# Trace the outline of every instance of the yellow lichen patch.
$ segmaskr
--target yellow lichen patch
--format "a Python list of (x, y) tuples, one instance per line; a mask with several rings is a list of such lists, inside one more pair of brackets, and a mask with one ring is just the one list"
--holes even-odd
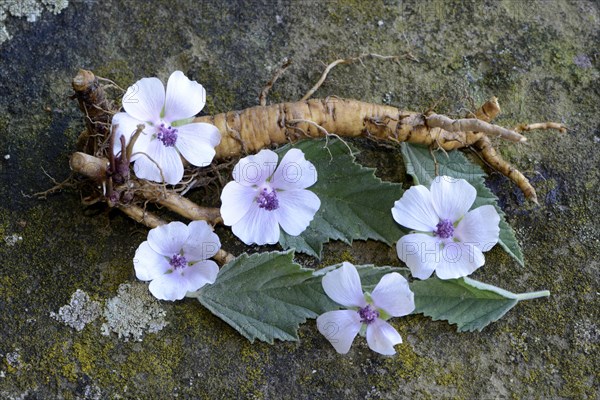
[(435, 380), (438, 385), (448, 388), (452, 387), (454, 389), (459, 391), (464, 388), (464, 377), (466, 373), (465, 369), (463, 364), (455, 363), (450, 363), (447, 367), (447, 369), (440, 369), (439, 373), (436, 377)]
[(56, 372), (54, 376), (46, 373), (44, 376), (46, 383), (59, 382), (61, 378), (64, 378), (71, 382), (75, 382), (80, 371), (80, 368), (70, 355), (71, 341), (57, 341), (45, 351), (43, 358), (38, 362), (43, 371), (51, 371)]
[(138, 380), (143, 379), (145, 382), (147, 376), (153, 378), (147, 380), (148, 384), (156, 387), (153, 389), (159, 392), (171, 393), (177, 385), (177, 381), (175, 378), (183, 356), (181, 349), (181, 338), (173, 338), (165, 339), (154, 337), (146, 340), (145, 346), (133, 346), (133, 351), (130, 351), (123, 366), (122, 372), (126, 380)]
[(560, 373), (566, 384), (557, 393), (564, 398), (578, 398), (585, 399), (597, 398), (598, 392), (598, 387), (594, 382), (598, 377), (598, 371), (588, 357), (582, 354), (563, 360)]
[(244, 380), (240, 384), (240, 389), (245, 398), (259, 399), (263, 399), (264, 395), (261, 389), (266, 383), (267, 378), (263, 367), (269, 364), (269, 357), (268, 352), (263, 352), (257, 349), (256, 346), (247, 341), (246, 340), (241, 349), (241, 360), (245, 368), (246, 375)]

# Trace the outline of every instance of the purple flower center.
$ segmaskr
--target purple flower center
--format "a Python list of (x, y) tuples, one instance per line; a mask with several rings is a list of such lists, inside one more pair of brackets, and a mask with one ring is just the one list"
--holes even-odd
[(361, 323), (368, 324), (366, 325), (370, 324), (376, 320), (380, 315), (378, 311), (373, 307), (370, 305), (366, 305), (365, 307), (361, 308), (359, 308), (358, 312), (361, 318)]
[(171, 259), (169, 263), (173, 268), (175, 270), (186, 267), (188, 265), (187, 260), (184, 256), (177, 254), (175, 254)]
[(279, 208), (279, 204), (276, 192), (277, 191), (273, 190), (269, 193), (267, 188), (263, 188), (260, 192), (256, 198), (256, 202), (258, 203), (259, 208), (263, 208), (269, 211), (275, 210)]
[(433, 234), (443, 239), (447, 239), (453, 236), (454, 231), (454, 227), (452, 223), (449, 219), (443, 219), (436, 225), (436, 229)]
[(177, 129), (170, 126), (166, 127), (163, 122), (158, 129), (157, 138), (167, 147), (171, 147), (175, 145), (177, 140)]

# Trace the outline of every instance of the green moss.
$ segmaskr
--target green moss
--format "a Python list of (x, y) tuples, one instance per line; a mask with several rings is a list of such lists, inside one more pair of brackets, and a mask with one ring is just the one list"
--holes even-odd
[(100, 279), (99, 286), (97, 289), (98, 293), (105, 294), (117, 292), (119, 285), (132, 279), (133, 271), (132, 260), (121, 260), (115, 259), (105, 262), (97, 263), (100, 271)]
[(349, 262), (353, 264), (357, 263), (356, 259), (352, 251), (344, 247), (339, 254), (330, 254), (323, 258), (320, 265), (324, 267), (339, 264), (343, 262)]
[(565, 386), (558, 391), (558, 395), (568, 398), (596, 398), (598, 395), (598, 387), (594, 383), (598, 375), (598, 371), (586, 356), (582, 354), (578, 354), (562, 361), (561, 375), (565, 382)]
[(372, 24), (373, 27), (377, 27), (377, 22), (389, 15), (389, 8), (386, 7), (383, 0), (379, 0), (368, 2), (357, 0), (337, 0), (331, 3), (328, 8), (329, 16), (334, 23), (343, 25), (343, 24), (353, 20), (360, 20)]
[(29, 276), (19, 271), (13, 271), (6, 275), (0, 275), (0, 297), (4, 299), (11, 300), (18, 300), (23, 294), (23, 287), (26, 286)]
[(97, 76), (103, 78), (110, 79), (122, 88), (125, 89), (141, 78), (136, 77), (131, 67), (131, 63), (123, 59), (113, 59), (96, 67), (93, 72)]
[[(82, 372), (94, 378), (94, 380), (103, 385), (115, 385), (123, 376), (112, 376), (111, 371), (107, 371), (107, 366), (110, 362), (110, 358), (111, 354), (114, 350), (114, 345), (109, 342), (103, 342), (93, 339), (88, 333), (87, 337), (81, 338), (72, 345), (72, 354)], [(121, 369), (121, 374), (128, 371), (125, 369)]]
[[(382, 363), (381, 367), (384, 373), (373, 374), (369, 376), (369, 384), (383, 392), (389, 391), (389, 389), (404, 385), (405, 383), (415, 379), (420, 379), (425, 375), (429, 376), (437, 372), (438, 367), (434, 361), (426, 355), (415, 352), (413, 346), (405, 341), (405, 343), (395, 346), (397, 354), (393, 357), (385, 358)], [(406, 334), (400, 325), (404, 323), (400, 320), (392, 320), (394, 327), (396, 327), (403, 338), (406, 338)]]

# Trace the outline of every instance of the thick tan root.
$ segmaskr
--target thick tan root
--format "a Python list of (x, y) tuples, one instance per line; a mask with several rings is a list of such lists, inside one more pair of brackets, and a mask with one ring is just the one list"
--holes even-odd
[(185, 218), (192, 220), (203, 220), (212, 225), (222, 222), (219, 209), (218, 208), (202, 207), (184, 197), (169, 191), (163, 191), (157, 192), (155, 185), (144, 183), (140, 185), (144, 189), (145, 197), (149, 200), (154, 200), (159, 204), (177, 213)]
[[(453, 120), (445, 116), (437, 114), (424, 115), (419, 113), (404, 111), (391, 106), (379, 105), (352, 100), (331, 97), (324, 99), (318, 99), (256, 107), (198, 118), (194, 121), (212, 123), (218, 127), (222, 136), (222, 141), (216, 149), (216, 157), (221, 159), (240, 155), (244, 152), (255, 152), (263, 148), (303, 138), (324, 137), (328, 131), (343, 137), (355, 137), (364, 136), (379, 140), (414, 143), (447, 150), (474, 147), (481, 152), (481, 156), (487, 163), (501, 172), (514, 181), (525, 193), (526, 197), (536, 201), (535, 191), (526, 178), (517, 170), (501, 158), (491, 145), (488, 136), (495, 136), (515, 142), (524, 142), (526, 138), (514, 131), (488, 123), (500, 113), (500, 107), (494, 97), (475, 112), (476, 118)], [(565, 129), (563, 125), (552, 123), (530, 125), (529, 127), (542, 128)]]
[[(521, 134), (476, 118), (454, 120), (442, 115), (434, 114), (427, 116), (385, 105), (379, 105), (352, 100), (330, 97), (325, 99), (316, 99), (296, 102), (254, 107), (243, 110), (196, 118), (194, 122), (205, 122), (213, 124), (220, 130), (222, 137), (221, 143), (216, 148), (216, 158), (221, 159), (241, 155), (244, 151), (254, 152), (269, 146), (286, 143), (291, 140), (324, 136), (323, 131), (331, 132), (343, 137), (355, 137), (364, 136), (376, 139), (413, 143), (439, 147), (448, 150), (468, 147), (477, 142), (484, 135), (497, 136), (511, 141), (520, 142), (527, 140)], [(494, 114), (500, 111), (487, 110)]]
[(234, 260), (235, 256), (232, 254), (222, 249), (221, 249), (212, 257), (219, 265), (224, 265)]
[(505, 161), (500, 156), (493, 147), (489, 138), (484, 136), (473, 145), (480, 153), (484, 161), (513, 181), (521, 190), (524, 193), (525, 197), (537, 204), (539, 204), (537, 198), (536, 191), (525, 176), (521, 172)]
[[(401, 110), (395, 107), (332, 97), (324, 99), (314, 99), (290, 103), (283, 103), (266, 106), (257, 106), (243, 110), (196, 118), (194, 122), (204, 122), (214, 124), (220, 130), (222, 139), (216, 150), (216, 159), (222, 159), (242, 155), (244, 151), (253, 152), (272, 146), (303, 138), (324, 137), (322, 127), (325, 131), (334, 133), (342, 137), (369, 137), (374, 139), (400, 142), (405, 141), (418, 144), (439, 146), (445, 150), (450, 150), (467, 147), (473, 144), (489, 130), (492, 134), (497, 132), (497, 127), (483, 122), (478, 126), (482, 132), (449, 132), (437, 127), (429, 127), (425, 116), (419, 113)], [(296, 122), (301, 119), (310, 122)]]

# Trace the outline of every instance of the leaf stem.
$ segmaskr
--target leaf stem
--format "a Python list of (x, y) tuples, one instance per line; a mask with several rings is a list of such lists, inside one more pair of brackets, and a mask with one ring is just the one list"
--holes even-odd
[(529, 300), (543, 297), (547, 297), (550, 296), (550, 291), (546, 290), (541, 291), (533, 292), (517, 294), (516, 296), (519, 301), (525, 300)]

